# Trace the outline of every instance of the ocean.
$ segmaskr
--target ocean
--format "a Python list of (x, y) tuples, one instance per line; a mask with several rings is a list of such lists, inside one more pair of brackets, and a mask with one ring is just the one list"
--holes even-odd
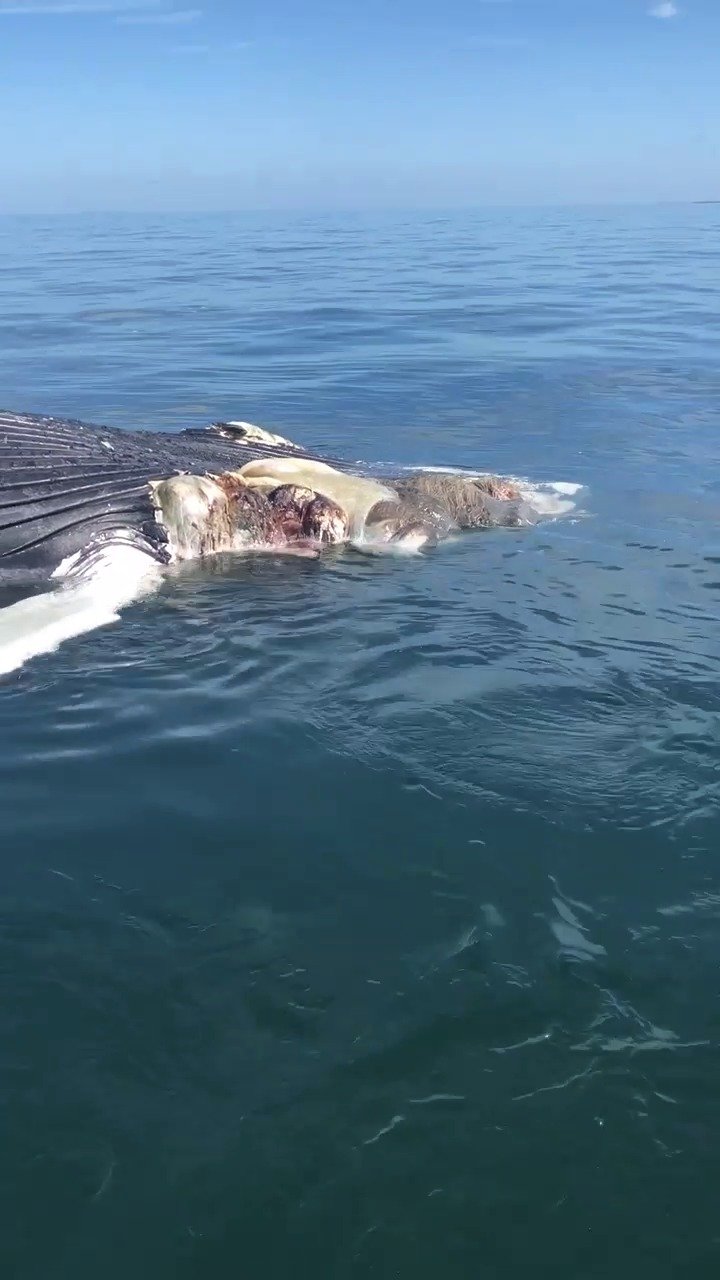
[(119, 426), (177, 429), (229, 418), (250, 420), (316, 449), (367, 461), (494, 470), (540, 485), (576, 486), (573, 509), (533, 527), (468, 535), (415, 558), (332, 553), (317, 561), (224, 557), (177, 571), (112, 625), (72, 639), (0, 679), (1, 924), (0, 1091), (2, 1107), (0, 1267), (9, 1280), (213, 1280), (310, 1276), (331, 1280), (512, 1280), (545, 1271), (559, 1280), (717, 1275), (720, 1024), (719, 441), (720, 205), (415, 214), (14, 217), (0, 218), (0, 405)]

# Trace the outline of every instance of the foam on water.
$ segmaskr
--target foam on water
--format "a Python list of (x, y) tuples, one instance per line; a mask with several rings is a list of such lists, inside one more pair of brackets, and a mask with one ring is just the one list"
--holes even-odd
[(522, 478), (508, 477), (516, 484), (523, 498), (541, 518), (559, 518), (578, 511), (578, 503), (575, 499), (582, 489), (582, 485), (571, 482), (560, 481), (543, 483), (532, 483)]
[(386, 542), (361, 536), (359, 538), (351, 540), (348, 545), (353, 550), (361, 554), (380, 557), (384, 556), (388, 557), (403, 558), (419, 556), (427, 543), (427, 539), (410, 537)]

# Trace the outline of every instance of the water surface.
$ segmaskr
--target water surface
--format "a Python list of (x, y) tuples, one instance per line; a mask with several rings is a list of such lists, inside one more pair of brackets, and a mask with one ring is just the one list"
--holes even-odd
[(474, 466), (585, 486), (577, 519), (468, 538), (411, 561), (332, 555), (320, 562), (222, 559), (174, 574), (159, 595), (128, 609), (120, 625), (77, 639), (4, 680), (0, 689), (2, 1037), (2, 1264), (18, 1280), (265, 1277), (524, 1277), (541, 1268), (567, 1280), (717, 1275), (718, 1061), (720, 932), (718, 679), (720, 573), (717, 358), (720, 209), (708, 207), (394, 216), (0, 219), (0, 401), (11, 408), (173, 429), (226, 417), (246, 418), (315, 446), (367, 459)]

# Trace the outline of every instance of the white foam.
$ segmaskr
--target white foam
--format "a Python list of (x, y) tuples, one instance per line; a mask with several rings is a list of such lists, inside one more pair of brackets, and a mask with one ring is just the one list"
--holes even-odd
[(520, 477), (505, 477), (517, 486), (523, 499), (539, 517), (551, 519), (561, 518), (577, 511), (579, 506), (577, 499), (584, 487), (581, 483), (566, 481), (557, 481), (536, 483)]
[(537, 516), (548, 518), (557, 518), (568, 515), (577, 509), (577, 502), (569, 496), (561, 496), (577, 493), (583, 486), (562, 482), (550, 484), (532, 484), (523, 480), (517, 479), (513, 481), (517, 486), (523, 499), (532, 509)]
[(75, 556), (62, 563), (53, 576), (62, 578), (62, 584), (56, 590), (20, 601), (0, 611), (0, 674), (7, 674), (22, 667), (31, 658), (54, 651), (65, 641), (119, 620), (121, 609), (157, 588), (162, 578), (162, 568), (146, 553), (126, 543), (108, 541), (106, 545), (98, 545), (90, 555)]
[(376, 556), (386, 556), (398, 558), (405, 558), (420, 555), (422, 550), (427, 545), (427, 538), (417, 538), (399, 539), (388, 542), (361, 537), (350, 541), (348, 545), (357, 552), (365, 555)]
[(550, 483), (547, 487), (555, 490), (556, 492), (573, 496), (580, 492), (584, 485), (578, 483), (557, 481)]
[(468, 469), (457, 466), (445, 466), (441, 465), (433, 466), (424, 464), (422, 465), (404, 465), (401, 470), (411, 471), (463, 475), (472, 478), (479, 476), (481, 473), (474, 469)]

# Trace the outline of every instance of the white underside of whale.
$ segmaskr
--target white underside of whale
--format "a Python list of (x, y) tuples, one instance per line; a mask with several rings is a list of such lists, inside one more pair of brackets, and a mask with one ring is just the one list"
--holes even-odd
[[(156, 590), (162, 580), (162, 568), (146, 553), (121, 541), (108, 542), (106, 546), (97, 550), (84, 570), (79, 569), (80, 559), (75, 557), (59, 566), (54, 575), (62, 580), (56, 590), (28, 598), (0, 610), (0, 674), (7, 674), (21, 667), (32, 658), (54, 651), (65, 641), (118, 621), (123, 608)], [(119, 530), (118, 537), (128, 536), (127, 532)]]

